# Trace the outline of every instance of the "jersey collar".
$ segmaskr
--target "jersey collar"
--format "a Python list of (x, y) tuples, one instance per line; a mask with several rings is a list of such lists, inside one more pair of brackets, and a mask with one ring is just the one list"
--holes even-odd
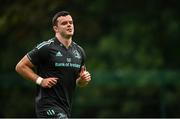
[[(55, 38), (55, 42), (62, 47), (63, 47), (67, 49), (57, 38), (56, 36)], [(72, 41), (69, 47), (68, 48), (68, 49), (72, 47), (73, 45), (73, 41)]]

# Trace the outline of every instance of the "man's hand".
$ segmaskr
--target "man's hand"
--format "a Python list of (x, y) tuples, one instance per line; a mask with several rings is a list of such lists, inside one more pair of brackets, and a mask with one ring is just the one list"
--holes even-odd
[(91, 78), (91, 76), (89, 72), (85, 70), (85, 69), (84, 65), (81, 69), (80, 76), (76, 81), (76, 84), (81, 87), (85, 86), (90, 82)]
[(50, 88), (55, 85), (56, 85), (58, 78), (52, 77), (50, 78), (44, 78), (41, 83), (40, 85), (44, 88)]

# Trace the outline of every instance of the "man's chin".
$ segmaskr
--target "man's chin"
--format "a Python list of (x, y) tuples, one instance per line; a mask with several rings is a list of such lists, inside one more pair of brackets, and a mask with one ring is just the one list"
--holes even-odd
[(74, 35), (72, 34), (67, 34), (65, 37), (68, 39), (72, 37)]
[(73, 33), (69, 33), (68, 35), (67, 33), (67, 36), (72, 37), (73, 35)]

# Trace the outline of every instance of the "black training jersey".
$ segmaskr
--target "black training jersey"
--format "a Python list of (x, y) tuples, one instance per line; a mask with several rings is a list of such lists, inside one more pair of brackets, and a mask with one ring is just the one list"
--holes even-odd
[(59, 78), (59, 79), (56, 85), (51, 88), (42, 88), (42, 87), (38, 85), (37, 87), (36, 104), (36, 110), (40, 112), (44, 110), (48, 109), (52, 107), (57, 108), (61, 108), (69, 115), (70, 115), (71, 109), (71, 104), (72, 96), (73, 96), (76, 84), (76, 80), (79, 76), (80, 68), (84, 65), (84, 61), (85, 55), (84, 50), (79, 46), (76, 43), (72, 42), (68, 49), (55, 38), (43, 42), (36, 46), (34, 49), (27, 53), (27, 55), (30, 61), (36, 66), (38, 75), (44, 78), (52, 77), (56, 77)]

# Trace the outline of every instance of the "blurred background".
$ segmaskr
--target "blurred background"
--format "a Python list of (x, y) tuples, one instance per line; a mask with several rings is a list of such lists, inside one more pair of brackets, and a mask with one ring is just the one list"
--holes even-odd
[(34, 110), (35, 84), (30, 81), (25, 80), (15, 72), (15, 66), (20, 59), (38, 43), (44, 40), (47, 40), (54, 36), (51, 24), (51, 19), (55, 13), (62, 10), (66, 10), (70, 12), (74, 19), (75, 30), (74, 41), (83, 47), (87, 55), (87, 59), (86, 64), (88, 69), (92, 75), (92, 81), (89, 86), (82, 88), (77, 88), (73, 103), (72, 117), (151, 117), (180, 117), (180, 106), (179, 102), (180, 98), (180, 73), (179, 69), (180, 65), (180, 57), (179, 53), (180, 49), (180, 17), (179, 13), (180, 9), (180, 0), (89, 0), (29, 0), (0, 0), (0, 39), (1, 43), (0, 52), (0, 103), (1, 107), (0, 112), (0, 117), (35, 117)]

